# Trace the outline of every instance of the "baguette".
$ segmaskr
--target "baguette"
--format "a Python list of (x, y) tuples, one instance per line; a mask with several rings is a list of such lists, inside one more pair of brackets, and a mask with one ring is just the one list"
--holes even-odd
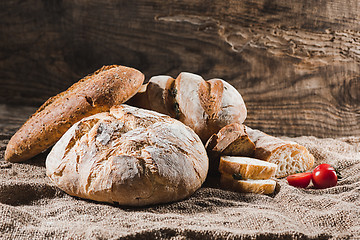
[(247, 112), (245, 104), (240, 94), (235, 88), (225, 81), (220, 79), (213, 79), (206, 81), (200, 76), (193, 73), (181, 72), (176, 79), (167, 76), (156, 76), (151, 78), (146, 86), (146, 90), (141, 92), (128, 102), (129, 105), (152, 110), (168, 115), (179, 120), (194, 130), (205, 144), (211, 135), (216, 133), (223, 127), (232, 123), (243, 123), (247, 116)]
[(305, 147), (291, 141), (285, 141), (281, 139), (266, 134), (258, 130), (254, 130), (246, 126), (246, 131), (250, 139), (254, 142), (255, 146), (255, 152), (254, 156), (255, 158), (270, 162), (279, 165), (275, 174), (275, 178), (281, 178), (299, 172), (307, 171), (311, 169), (314, 163), (314, 158)]
[(82, 79), (63, 92), (49, 99), (32, 115), (10, 140), (7, 146), (5, 154), (5, 161), (18, 162), (24, 161), (42, 152), (51, 146), (75, 123), (83, 118), (100, 112), (107, 111), (114, 105), (120, 104), (124, 102), (134, 95), (139, 89), (143, 83), (145, 77), (142, 73), (135, 69), (122, 66), (113, 65), (111, 66), (104, 66), (93, 74)]
[(220, 184), (222, 188), (233, 191), (245, 193), (267, 194), (271, 194), (274, 192), (276, 185), (276, 181), (272, 180), (273, 179), (259, 180), (248, 179), (246, 180), (238, 180), (234, 179), (231, 175), (223, 174), (222, 173), (220, 180)]
[(226, 174), (231, 175), (238, 176), (238, 178), (247, 179), (254, 179), (252, 180), (261, 179), (268, 179), (274, 176), (278, 166), (276, 164), (252, 158), (245, 157), (227, 156), (223, 156), (220, 158), (219, 169), (220, 174)]

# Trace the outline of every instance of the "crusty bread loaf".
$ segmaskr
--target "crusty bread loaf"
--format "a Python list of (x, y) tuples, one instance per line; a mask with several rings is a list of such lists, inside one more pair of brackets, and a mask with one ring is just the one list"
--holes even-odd
[(250, 179), (244, 180), (237, 180), (233, 178), (233, 176), (225, 174), (222, 174), (220, 180), (221, 187), (228, 190), (239, 192), (248, 193), (267, 194), (271, 194), (274, 192), (276, 185), (276, 181), (272, 180), (273, 179), (259, 180), (254, 180)]
[(42, 105), (13, 136), (7, 146), (5, 154), (5, 160), (12, 162), (17, 162), (24, 161), (42, 152), (52, 145), (76, 122), (85, 117), (101, 112), (109, 110), (113, 105), (117, 105), (126, 101), (136, 93), (143, 83), (144, 79), (144, 75), (136, 69), (120, 66), (113, 65), (111, 66), (106, 66), (97, 71), (93, 74), (84, 78), (65, 91), (51, 98)]
[(221, 156), (219, 166), (219, 172), (222, 174), (234, 175), (239, 178), (246, 179), (254, 179), (252, 180), (261, 179), (268, 179), (274, 176), (278, 166), (276, 164), (253, 158), (246, 157), (232, 156)]
[(99, 113), (83, 119), (72, 126), (53, 147), (46, 160), (46, 171), (50, 179), (60, 188), (71, 195), (103, 202), (117, 203), (121, 205), (138, 206), (175, 201), (188, 197), (201, 186), (206, 177), (208, 168), (208, 160), (205, 149), (201, 141), (194, 131), (179, 121), (162, 114), (125, 105), (110, 108), (110, 112)]
[(245, 131), (245, 126), (241, 124), (237, 123), (232, 123), (220, 129), (218, 133), (212, 135), (209, 139), (205, 145), (208, 154), (209, 160), (209, 174), (216, 175), (218, 171), (220, 158), (221, 155), (246, 156), (253, 157), (255, 150), (255, 146), (253, 142), (249, 139)]
[(146, 87), (146, 92), (142, 91), (129, 101), (130, 105), (153, 110), (166, 114), (174, 118), (178, 119), (186, 125), (192, 128), (200, 137), (204, 143), (208, 140), (211, 135), (218, 132), (223, 127), (232, 123), (243, 123), (247, 115), (245, 104), (240, 94), (235, 88), (225, 81), (220, 79), (213, 79), (206, 81), (200, 76), (193, 73), (181, 72), (176, 79), (167, 76), (156, 76), (150, 79)]
[(255, 158), (274, 163), (278, 166), (277, 171), (274, 177), (281, 178), (299, 172), (306, 171), (311, 169), (314, 163), (314, 158), (305, 147), (298, 144), (294, 142), (281, 140), (281, 139), (268, 135), (261, 131), (252, 129), (246, 126), (246, 131), (249, 137), (255, 144)]
[(162, 113), (167, 115), (171, 115), (175, 116), (175, 113), (173, 111), (174, 107), (171, 105), (175, 102), (172, 98), (171, 87), (172, 89), (175, 79), (165, 75), (161, 75), (159, 76), (155, 76), (151, 78), (148, 83), (143, 85), (137, 93), (131, 98), (129, 100), (126, 104), (139, 107), (146, 109), (152, 110), (156, 109), (157, 112)]
[(206, 144), (206, 149), (214, 152), (218, 152), (223, 155), (242, 156), (246, 156), (253, 157), (255, 150), (255, 144), (251, 141), (246, 133), (244, 125), (237, 123), (232, 123), (220, 129), (218, 133), (212, 135), (209, 139)]

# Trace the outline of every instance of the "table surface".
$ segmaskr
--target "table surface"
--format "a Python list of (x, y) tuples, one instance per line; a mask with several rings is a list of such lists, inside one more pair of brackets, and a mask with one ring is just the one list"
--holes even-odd
[(107, 239), (111, 238), (122, 239), (267, 239), (339, 239), (360, 238), (360, 137), (328, 138), (323, 139), (305, 136), (294, 138), (282, 137), (283, 139), (297, 142), (308, 148), (315, 158), (315, 165), (326, 162), (335, 166), (341, 171), (343, 178), (336, 187), (322, 190), (315, 189), (311, 186), (307, 189), (298, 189), (288, 185), (285, 179), (278, 179), (276, 192), (269, 196), (263, 195), (236, 193), (221, 189), (215, 181), (206, 182), (197, 192), (187, 199), (178, 202), (138, 208), (118, 206), (90, 201), (69, 196), (60, 190), (47, 178), (45, 162), (47, 151), (24, 163), (9, 163), (4, 161), (3, 156), (9, 138), (34, 110), (35, 108), (0, 105), (0, 237), (4, 239), (28, 239), (30, 235), (35, 239)]

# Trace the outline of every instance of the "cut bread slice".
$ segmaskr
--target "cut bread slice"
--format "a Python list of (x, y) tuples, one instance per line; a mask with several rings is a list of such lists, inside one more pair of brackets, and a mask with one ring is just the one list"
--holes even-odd
[(234, 179), (232, 175), (224, 174), (222, 174), (220, 180), (221, 187), (228, 190), (239, 192), (247, 193), (266, 194), (271, 194), (274, 192), (276, 185), (276, 181), (272, 180), (273, 179), (259, 180), (248, 179), (246, 180), (238, 180)]
[(281, 178), (299, 172), (307, 171), (311, 169), (314, 163), (314, 158), (305, 147), (291, 141), (286, 141), (270, 135), (258, 130), (254, 130), (246, 126), (246, 131), (250, 139), (255, 145), (255, 153), (254, 157), (262, 160), (277, 164), (278, 166), (277, 172), (275, 174), (275, 178)]
[(239, 177), (241, 176), (242, 179), (254, 179), (252, 180), (261, 179), (268, 179), (274, 176), (277, 169), (277, 165), (276, 164), (253, 158), (246, 157), (232, 156), (221, 156), (219, 166), (219, 172), (223, 174), (233, 175), (234, 174)]

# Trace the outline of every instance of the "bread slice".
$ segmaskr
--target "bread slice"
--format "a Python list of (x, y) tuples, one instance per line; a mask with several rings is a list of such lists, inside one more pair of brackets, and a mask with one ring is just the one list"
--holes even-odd
[(232, 175), (224, 174), (222, 174), (220, 180), (220, 184), (222, 188), (233, 191), (246, 193), (267, 194), (271, 194), (274, 192), (276, 185), (276, 181), (272, 180), (273, 179), (259, 180), (248, 179), (246, 180), (238, 180), (234, 179)]
[(285, 141), (276, 137), (267, 134), (261, 131), (252, 129), (246, 126), (246, 131), (250, 139), (254, 142), (255, 146), (255, 153), (254, 157), (278, 165), (275, 175), (276, 178), (280, 178), (288, 176), (297, 172), (307, 171), (311, 169), (314, 163), (314, 158), (305, 147), (291, 141)]
[(112, 65), (103, 67), (94, 73), (82, 79), (63, 92), (62, 92), (46, 101), (26, 122), (15, 134), (9, 141), (5, 154), (5, 160), (12, 162), (19, 162), (24, 161), (42, 152), (57, 142), (64, 133), (75, 123), (83, 118), (100, 112), (107, 111), (113, 106), (123, 103), (136, 94), (143, 83), (144, 79), (144, 75), (136, 69), (117, 65)]
[(246, 157), (232, 156), (221, 156), (219, 166), (219, 172), (223, 174), (233, 175), (239, 177), (241, 176), (242, 179), (254, 179), (252, 180), (261, 179), (268, 179), (274, 176), (277, 169), (277, 165), (276, 164), (253, 158)]

